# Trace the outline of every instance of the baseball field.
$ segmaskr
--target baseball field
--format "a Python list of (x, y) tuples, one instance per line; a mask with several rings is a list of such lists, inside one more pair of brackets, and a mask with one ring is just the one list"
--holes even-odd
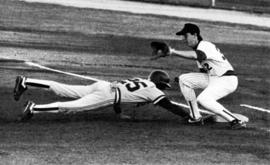
[[(163, 16), (134, 14), (130, 13), (92, 9), (67, 7), (56, 5), (23, 2), (18, 0), (0, 0), (0, 101), (0, 164), (6, 165), (10, 164), (21, 165), (36, 164), (40, 165), (57, 164), (167, 164), (270, 164), (270, 113), (239, 106), (245, 104), (269, 110), (270, 106), (270, 79), (269, 75), (270, 29), (263, 27), (218, 22), (216, 23), (195, 19), (191, 19)], [(32, 100), (37, 103), (46, 103), (68, 99), (60, 98), (49, 92), (35, 88), (29, 88), (19, 102), (13, 101), (13, 89), (16, 76), (21, 75), (34, 78), (47, 79), (70, 84), (91, 84), (91, 81), (49, 71), (26, 65), (23, 61), (30, 61), (59, 70), (111, 81), (124, 79), (136, 76), (146, 78), (151, 71), (157, 69), (166, 70), (173, 79), (183, 73), (196, 71), (196, 64), (192, 61), (171, 57), (154, 61), (149, 60), (151, 56), (150, 42), (156, 40), (165, 41), (175, 48), (187, 50), (183, 43), (174, 35), (186, 22), (193, 22), (200, 26), (204, 39), (216, 43), (233, 65), (239, 76), (239, 86), (236, 92), (219, 101), (233, 112), (243, 114), (251, 119), (245, 130), (230, 130), (227, 123), (208, 123), (203, 126), (188, 125), (178, 117), (163, 109), (149, 104), (141, 107), (134, 105), (123, 105), (124, 113), (133, 116), (136, 120), (128, 121), (122, 121), (116, 117), (112, 108), (104, 108), (89, 112), (82, 112), (74, 114), (44, 114), (36, 115), (28, 122), (17, 122), (17, 117), (21, 114), (24, 104), (28, 100)], [(180, 103), (185, 103), (177, 83), (171, 81), (172, 89), (165, 91), (169, 98)]]

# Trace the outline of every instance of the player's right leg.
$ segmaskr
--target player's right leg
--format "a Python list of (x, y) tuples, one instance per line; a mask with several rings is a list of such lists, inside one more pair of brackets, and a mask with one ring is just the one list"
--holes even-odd
[(180, 76), (179, 77), (179, 85), (182, 93), (186, 101), (190, 108), (190, 113), (191, 119), (188, 121), (191, 123), (196, 123), (201, 122), (202, 118), (201, 114), (200, 114), (198, 106), (196, 97), (195, 92), (194, 90), (200, 88), (206, 88), (208, 84), (208, 77), (206, 74), (202, 73), (189, 73), (187, 74), (183, 74)]
[(221, 77), (213, 77), (209, 79), (211, 79), (209, 85), (197, 98), (198, 102), (204, 107), (209, 110), (222, 117), (229, 122), (232, 129), (237, 129), (244, 128), (246, 127), (246, 123), (240, 120), (236, 116), (217, 101), (221, 98), (222, 98), (235, 91), (238, 85), (238, 81), (237, 77), (233, 76), (225, 76)]
[(48, 80), (43, 80), (37, 79), (27, 78), (24, 76), (18, 76), (16, 79), (16, 81), (14, 89), (14, 98), (17, 102), (19, 100), (21, 96), (27, 88), (29, 86), (37, 87), (53, 91), (56, 95), (64, 97), (75, 98), (80, 98), (94, 91), (95, 89), (94, 84), (92, 85), (71, 85), (60, 83), (54, 81)]

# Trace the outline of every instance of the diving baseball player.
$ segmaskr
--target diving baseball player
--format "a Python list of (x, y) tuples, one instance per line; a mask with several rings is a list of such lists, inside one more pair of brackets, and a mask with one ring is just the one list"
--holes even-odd
[(163, 71), (157, 70), (150, 73), (148, 79), (136, 78), (129, 79), (116, 82), (99, 81), (89, 85), (70, 85), (48, 80), (33, 79), (22, 76), (17, 76), (14, 91), (14, 99), (18, 101), (23, 93), (26, 91), (29, 86), (37, 87), (53, 91), (56, 95), (64, 97), (73, 98), (73, 101), (59, 102), (55, 102), (47, 104), (36, 104), (29, 100), (23, 111), (21, 121), (25, 121), (31, 118), (36, 113), (53, 111), (62, 112), (70, 112), (87, 111), (106, 106), (113, 105), (115, 111), (119, 116), (121, 118), (126, 119), (129, 117), (121, 115), (121, 103), (140, 103), (151, 102), (156, 105), (158, 105), (168, 110), (177, 115), (181, 116), (187, 120), (190, 118), (189, 113), (177, 105), (172, 103), (164, 94), (163, 90), (170, 87), (169, 81), (170, 81), (169, 75)]
[[(182, 51), (171, 48), (164, 43), (152, 43), (153, 54), (158, 56), (154, 58), (154, 59), (171, 55), (188, 59), (195, 60), (200, 71), (201, 72), (195, 73), (191, 73), (183, 74), (179, 76), (179, 84), (181, 91), (187, 102), (190, 107), (190, 114), (193, 118), (188, 121), (191, 123), (198, 122), (202, 120), (202, 116), (199, 112), (197, 102), (201, 104), (202, 106), (229, 121), (232, 129), (237, 129), (246, 127), (246, 123), (236, 118), (233, 114), (217, 101), (222, 98), (233, 92), (237, 89), (238, 83), (238, 79), (234, 70), (232, 66), (227, 59), (213, 43), (204, 40), (200, 34), (200, 30), (198, 26), (194, 24), (188, 23), (184, 25), (181, 31), (177, 32), (175, 35), (182, 36), (185, 42), (189, 47), (193, 49), (192, 51)], [(197, 98), (194, 91), (196, 89), (204, 89)]]

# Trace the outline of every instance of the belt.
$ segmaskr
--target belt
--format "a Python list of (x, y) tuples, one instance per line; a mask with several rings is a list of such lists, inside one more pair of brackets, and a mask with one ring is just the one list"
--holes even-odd
[(113, 107), (116, 114), (120, 114), (121, 112), (121, 105), (120, 107), (121, 101), (121, 92), (119, 88), (117, 86), (115, 89), (115, 95), (114, 106)]
[(225, 72), (222, 76), (228, 76), (237, 75), (233, 70), (229, 70)]

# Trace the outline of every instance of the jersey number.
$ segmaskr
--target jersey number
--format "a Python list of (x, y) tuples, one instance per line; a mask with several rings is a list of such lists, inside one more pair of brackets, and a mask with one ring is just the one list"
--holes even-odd
[(141, 88), (142, 87), (147, 87), (147, 84), (143, 82), (138, 79), (127, 79), (129, 80), (124, 80), (120, 82), (123, 84), (124, 84), (128, 91), (132, 92), (137, 90)]
[(205, 63), (203, 64), (205, 69), (209, 71), (213, 68), (211, 67), (210, 67), (208, 63)]

